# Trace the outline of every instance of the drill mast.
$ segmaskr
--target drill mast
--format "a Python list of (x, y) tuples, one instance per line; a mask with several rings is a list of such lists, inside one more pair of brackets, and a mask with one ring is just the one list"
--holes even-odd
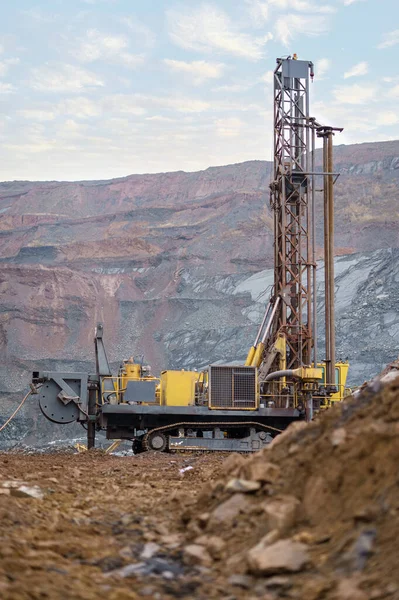
[(271, 332), (273, 341), (281, 333), (286, 339), (286, 369), (295, 369), (311, 362), (311, 353), (313, 344), (312, 299), (314, 257), (311, 245), (311, 182), (309, 178), (311, 155), (312, 132), (314, 128), (314, 121), (309, 116), (309, 76), (313, 78), (313, 63), (290, 59), (278, 59), (274, 75), (274, 177), (271, 187), (271, 206), (274, 212), (274, 296), (280, 300)]

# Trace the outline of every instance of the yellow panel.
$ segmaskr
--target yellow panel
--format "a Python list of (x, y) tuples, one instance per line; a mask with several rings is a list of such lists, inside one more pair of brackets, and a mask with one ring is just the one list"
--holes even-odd
[(170, 370), (161, 372), (161, 404), (169, 406), (185, 406), (194, 405), (195, 401), (195, 384), (198, 380), (199, 376), (199, 372), (183, 371), (177, 371)]

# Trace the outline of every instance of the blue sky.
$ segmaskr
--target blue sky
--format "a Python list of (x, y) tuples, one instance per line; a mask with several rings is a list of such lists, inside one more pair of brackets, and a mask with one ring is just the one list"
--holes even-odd
[(311, 88), (311, 113), (321, 122), (346, 128), (335, 142), (346, 143), (399, 139), (399, 2), (395, 0), (232, 0), (145, 0), (17, 0), (0, 3), (0, 180), (26, 179), (37, 180), (103, 179), (137, 173), (183, 170), (190, 171), (253, 159), (271, 159), (272, 107), (271, 73), (277, 57), (297, 52), (299, 58), (315, 62), (315, 80)]

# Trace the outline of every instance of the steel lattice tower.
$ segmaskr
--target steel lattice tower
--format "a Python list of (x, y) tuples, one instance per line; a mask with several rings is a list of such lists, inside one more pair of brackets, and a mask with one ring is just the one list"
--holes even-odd
[(292, 369), (311, 362), (312, 340), (312, 300), (313, 268), (311, 238), (311, 180), (309, 176), (313, 140), (314, 120), (309, 118), (309, 77), (313, 77), (313, 66), (311, 62), (289, 59), (277, 59), (277, 66), (274, 73), (274, 177), (271, 187), (271, 205), (274, 212), (274, 249), (275, 255), (274, 296), (281, 299), (274, 320), (272, 338), (276, 339), (277, 334), (284, 334), (287, 344), (287, 368)]

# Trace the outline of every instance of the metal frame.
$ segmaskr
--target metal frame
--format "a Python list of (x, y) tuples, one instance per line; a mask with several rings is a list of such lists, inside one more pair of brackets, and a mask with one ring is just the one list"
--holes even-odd
[(274, 179), (271, 186), (271, 205), (274, 211), (275, 235), (275, 266), (274, 287), (275, 295), (282, 299), (275, 319), (273, 337), (280, 333), (285, 334), (287, 346), (287, 369), (297, 368), (304, 364), (310, 364), (313, 335), (312, 326), (312, 285), (313, 277), (310, 232), (311, 221), (309, 208), (310, 184), (308, 175), (310, 171), (311, 131), (313, 124), (309, 116), (309, 73), (312, 73), (312, 63), (287, 59), (278, 59), (274, 75)]

